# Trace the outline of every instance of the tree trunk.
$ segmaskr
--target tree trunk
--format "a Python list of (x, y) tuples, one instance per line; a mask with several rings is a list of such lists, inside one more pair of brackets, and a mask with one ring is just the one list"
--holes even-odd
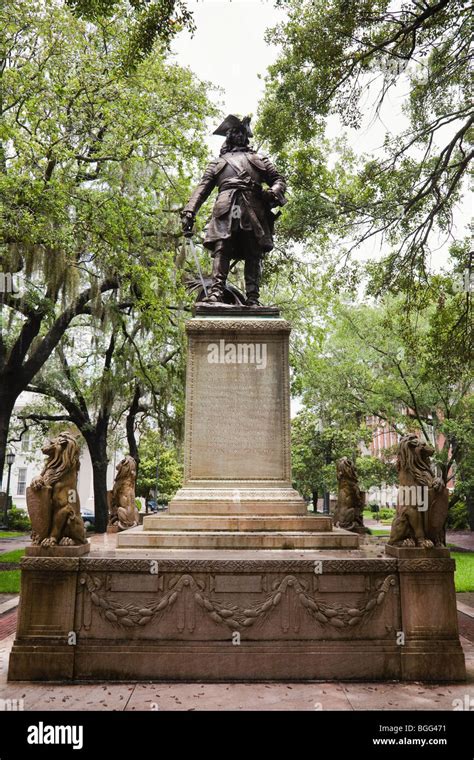
[(103, 533), (107, 531), (108, 517), (107, 486), (107, 470), (108, 466), (107, 449), (107, 434), (108, 422), (100, 419), (93, 430), (85, 436), (92, 462), (93, 476), (94, 507), (95, 519), (95, 529), (97, 533)]
[(94, 501), (95, 523), (95, 531), (98, 533), (105, 533), (107, 529), (108, 518), (107, 483), (107, 470), (108, 462), (101, 461), (96, 459), (93, 463), (93, 479)]
[(313, 490), (312, 492), (312, 496), (313, 512), (317, 512), (318, 500), (318, 492), (317, 490)]
[(138, 474), (139, 462), (139, 452), (135, 432), (135, 423), (137, 414), (142, 410), (140, 403), (140, 399), (142, 391), (138, 383), (135, 388), (134, 395), (126, 419), (126, 432), (128, 445), (130, 456), (132, 456), (136, 463)]
[[(4, 470), (7, 447), (9, 426), (15, 402), (17, 397), (5, 394), (1, 394), (0, 397), (0, 477), (2, 477)], [(2, 479), (2, 490), (5, 490), (5, 484)]]
[(471, 531), (474, 531), (474, 494), (471, 489), (468, 493), (466, 497), (466, 502), (468, 513), (469, 526)]

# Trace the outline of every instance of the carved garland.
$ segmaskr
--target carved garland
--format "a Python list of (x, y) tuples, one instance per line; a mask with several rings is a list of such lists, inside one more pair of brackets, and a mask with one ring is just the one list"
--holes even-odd
[(319, 598), (313, 597), (307, 592), (305, 583), (298, 581), (295, 576), (290, 575), (274, 582), (271, 593), (260, 603), (250, 608), (240, 608), (236, 605), (227, 605), (204, 594), (205, 585), (203, 581), (196, 581), (192, 576), (187, 574), (171, 580), (168, 591), (154, 604), (140, 607), (131, 603), (124, 604), (102, 593), (103, 579), (84, 573), (80, 577), (80, 583), (88, 592), (101, 617), (110, 623), (121, 628), (130, 628), (136, 625), (145, 626), (155, 618), (160, 619), (175, 603), (182, 592), (187, 589), (194, 593), (194, 601), (216, 623), (225, 625), (234, 630), (250, 627), (256, 623), (261, 624), (273, 609), (277, 608), (281, 601), (283, 594), (292, 588), (300, 603), (311, 617), (322, 626), (329, 625), (342, 629), (365, 623), (374, 610), (383, 603), (388, 592), (397, 582), (396, 575), (389, 575), (379, 584), (375, 592), (362, 607), (346, 607), (342, 605), (327, 605)]

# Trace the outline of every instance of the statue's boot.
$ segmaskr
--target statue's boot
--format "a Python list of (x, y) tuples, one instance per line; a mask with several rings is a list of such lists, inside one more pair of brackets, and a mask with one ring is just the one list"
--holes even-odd
[(246, 303), (247, 306), (260, 306), (259, 295), (260, 297), (260, 285), (262, 265), (261, 260), (261, 256), (258, 254), (254, 254), (246, 257), (245, 262), (245, 273), (244, 271), (246, 294), (247, 298)]
[(213, 258), (212, 281), (211, 287), (208, 290), (208, 295), (203, 301), (207, 303), (217, 303), (222, 302), (225, 287), (230, 266), (230, 256), (224, 251), (222, 247), (217, 247)]

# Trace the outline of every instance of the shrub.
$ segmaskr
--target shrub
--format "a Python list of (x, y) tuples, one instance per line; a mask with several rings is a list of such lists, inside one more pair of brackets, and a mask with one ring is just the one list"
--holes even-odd
[(378, 516), (380, 520), (388, 520), (392, 519), (395, 515), (395, 510), (386, 508), (383, 508), (378, 511)]
[(8, 525), (9, 529), (24, 532), (31, 531), (31, 523), (28, 514), (25, 510), (13, 506), (8, 512)]
[(455, 504), (449, 509), (446, 526), (448, 529), (455, 530), (469, 530), (469, 518), (467, 506), (464, 502), (460, 501)]

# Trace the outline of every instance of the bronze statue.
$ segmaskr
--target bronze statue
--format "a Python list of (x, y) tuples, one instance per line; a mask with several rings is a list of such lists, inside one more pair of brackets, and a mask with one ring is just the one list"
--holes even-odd
[(343, 457), (336, 463), (336, 469), (338, 484), (338, 492), (337, 503), (334, 515), (334, 525), (349, 531), (360, 533), (370, 533), (370, 531), (363, 523), (363, 516), (364, 500), (358, 484), (358, 477), (356, 469), (352, 461), (348, 457)]
[(135, 501), (136, 462), (133, 457), (127, 456), (118, 463), (117, 468), (117, 472), (112, 491), (108, 491), (109, 501), (109, 525), (122, 531), (135, 527), (139, 524), (139, 516)]
[(431, 459), (435, 449), (412, 433), (401, 437), (397, 459), (397, 466), (399, 473), (399, 481), (397, 514), (392, 523), (389, 545), (427, 548), (445, 546), (445, 527), (448, 515), (449, 493), (443, 480), (433, 474), (431, 467)]
[(77, 486), (80, 452), (76, 438), (71, 433), (63, 432), (47, 443), (41, 450), (48, 458), (40, 475), (34, 478), (26, 492), (27, 507), (32, 526), (32, 543), (46, 547), (79, 545), (87, 543), (85, 527), (80, 510), (80, 504)]
[[(260, 306), (259, 300), (262, 260), (265, 254), (273, 249), (273, 229), (276, 216), (271, 209), (284, 205), (287, 201), (284, 195), (287, 183), (269, 159), (260, 155), (249, 146), (249, 139), (252, 135), (249, 116), (242, 119), (230, 114), (213, 134), (226, 136), (219, 156), (208, 165), (200, 182), (182, 212), (183, 229), (185, 236), (191, 237), (196, 213), (215, 187), (219, 188), (218, 195), (212, 211), (212, 217), (205, 234), (204, 245), (210, 250), (213, 260), (212, 281), (204, 301), (210, 304), (221, 304), (231, 262), (235, 260), (245, 260), (246, 306)], [(265, 182), (270, 189), (262, 189)]]

